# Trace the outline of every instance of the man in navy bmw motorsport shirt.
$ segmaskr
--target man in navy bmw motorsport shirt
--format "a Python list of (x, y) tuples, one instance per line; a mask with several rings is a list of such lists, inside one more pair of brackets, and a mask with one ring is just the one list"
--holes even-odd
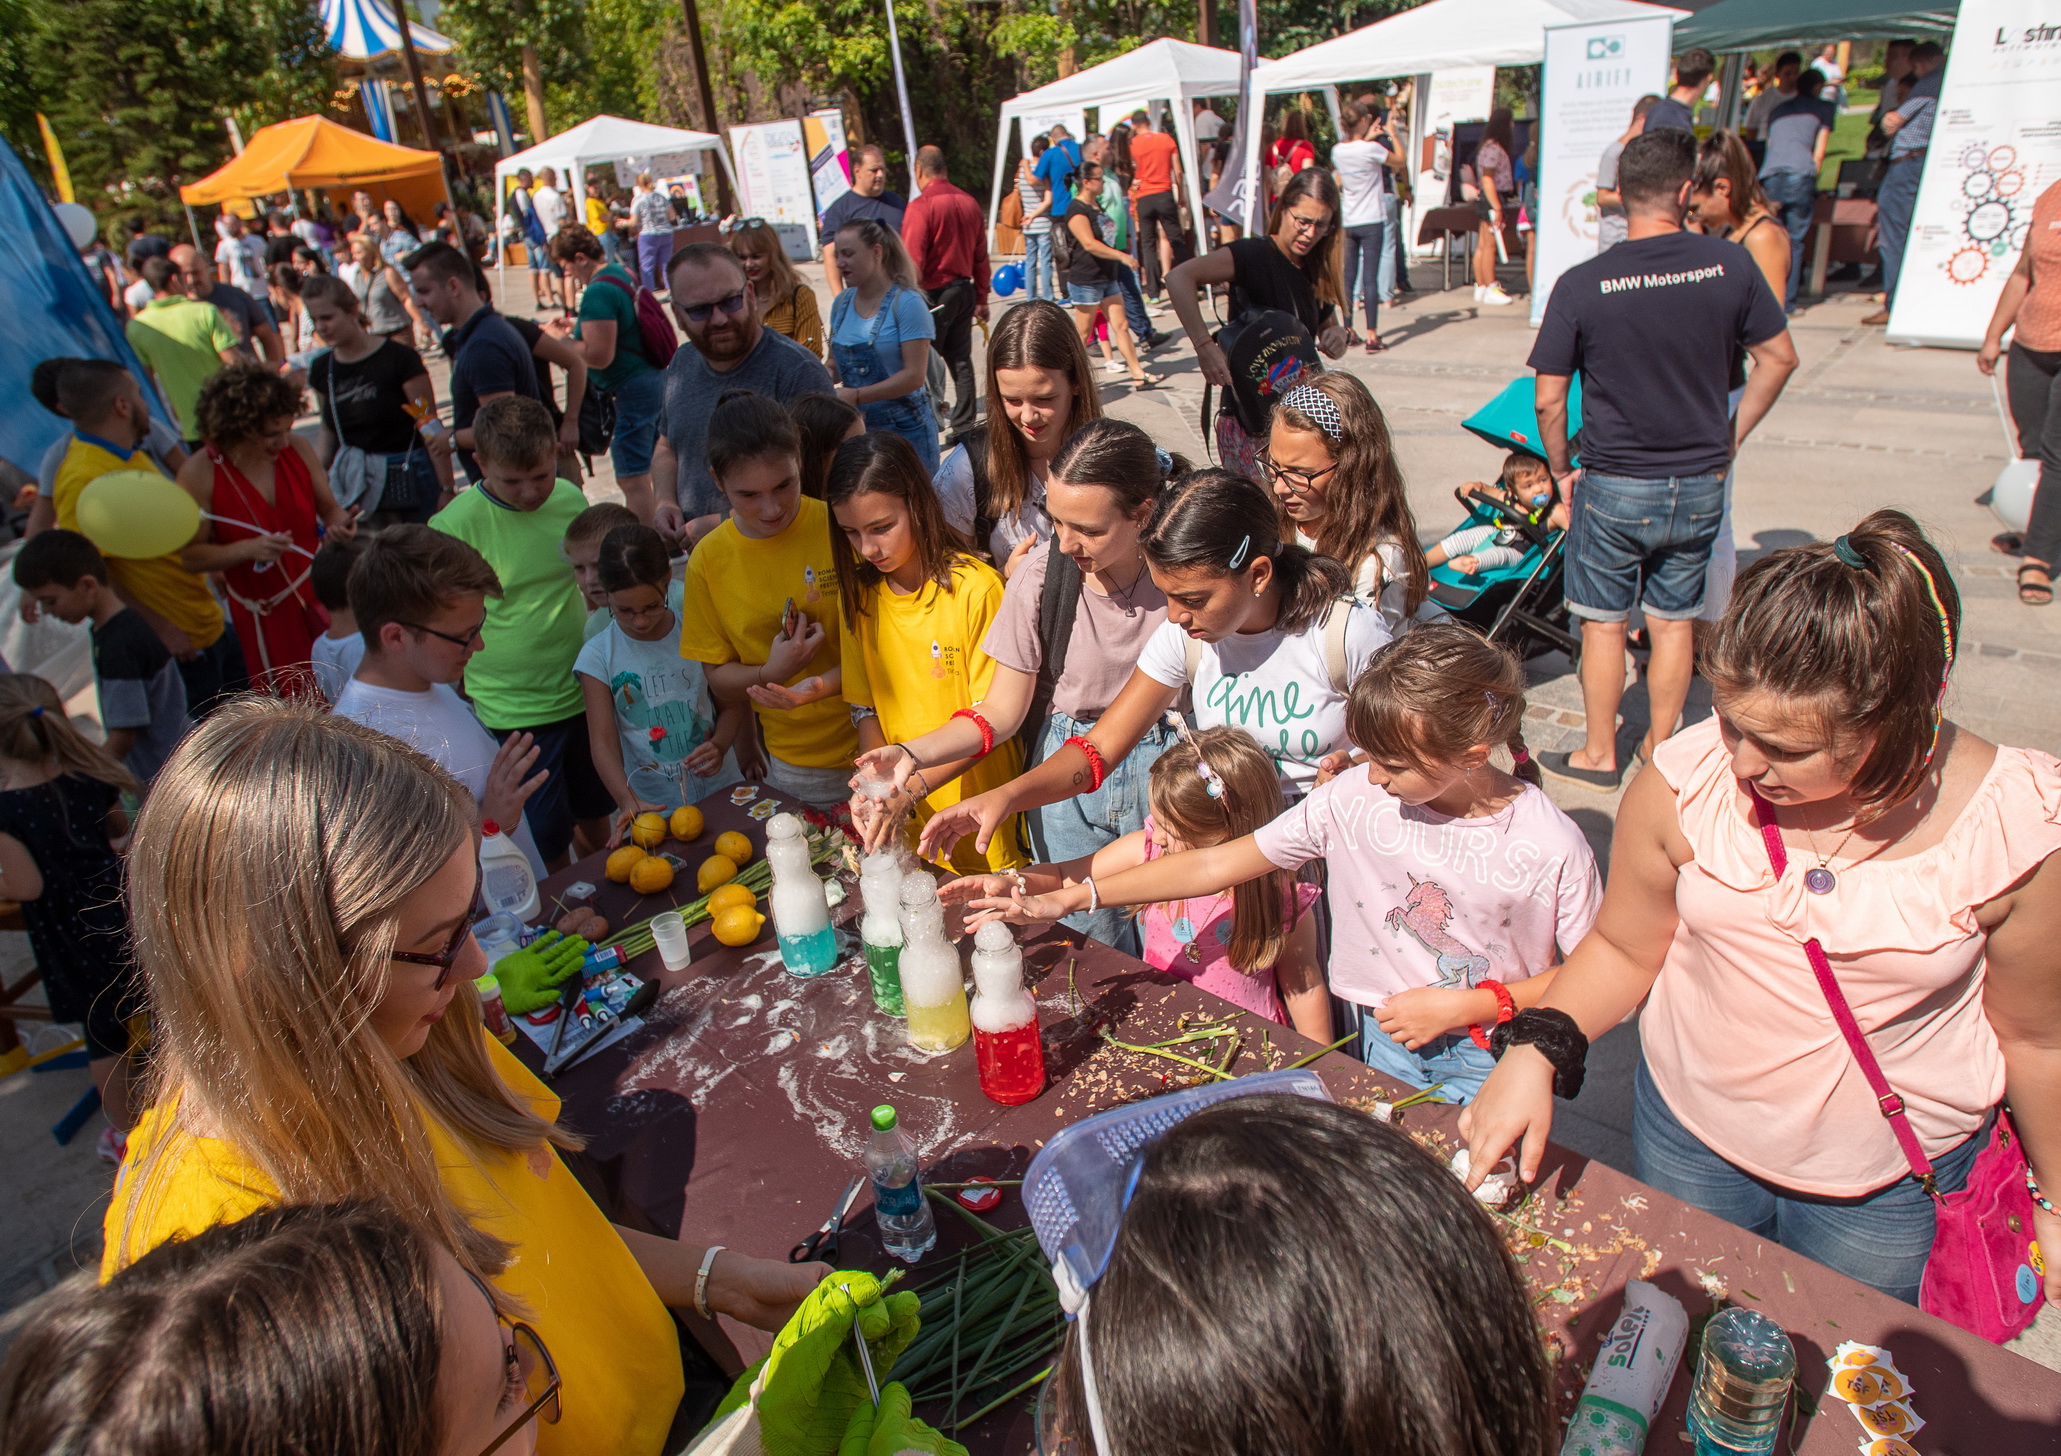
[[(1608, 791), (1621, 779), (1614, 724), (1623, 686), (1625, 622), (1633, 605), (1642, 606), (1652, 647), (1648, 678), (1652, 715), (1644, 752), (1673, 733), (1693, 670), (1693, 623), (1703, 609), (1705, 574), (1724, 512), (1728, 472), (1737, 446), (1770, 408), (1797, 363), (1783, 308), (1741, 245), (1684, 231), (1697, 145), (1692, 133), (1651, 127), (1646, 131), (1626, 144), (1619, 163), (1618, 190), (1627, 213), (1628, 241), (1562, 275), (1554, 287), (1532, 355), (1541, 439), (1558, 489), (1571, 508), (1565, 577), (1569, 610), (1582, 620), (1582, 676), (1587, 742), (1573, 753), (1541, 755), (1541, 765), (1558, 776)], [(1582, 374), (1581, 469), (1573, 469), (1567, 435), (1567, 396), (1574, 373)], [(1733, 414), (1729, 408), (1735, 365), (1742, 352), (1754, 360)]]

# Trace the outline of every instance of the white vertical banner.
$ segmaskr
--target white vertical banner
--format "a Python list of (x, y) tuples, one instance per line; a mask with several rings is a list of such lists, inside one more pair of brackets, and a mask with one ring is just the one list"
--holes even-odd
[(2061, 179), (2061, 25), (2057, 25), (2054, 0), (1964, 0), (1955, 29), (1887, 336), (1890, 342), (1973, 349), (1979, 347), (2003, 284), (2015, 268), (2026, 242), (2033, 205), (2043, 191)]
[[(1453, 127), (1460, 122), (1485, 120), (1492, 108), (1496, 67), (1490, 66), (1456, 68), (1424, 74), (1417, 79), (1413, 112), (1413, 149), (1408, 163), (1413, 170), (1415, 202), (1404, 217), (1406, 239), (1412, 257), (1434, 257), (1447, 244), (1444, 238), (1425, 244), (1417, 243), (1417, 216), (1446, 205), (1451, 164)], [(1432, 141), (1430, 164), (1425, 166), (1423, 141)]]
[(1546, 28), (1540, 107), (1538, 208), (1532, 220), (1537, 240), (1529, 318), (1535, 327), (1541, 321), (1555, 281), (1568, 269), (1595, 256), (1600, 239), (1595, 178), (1604, 149), (1630, 124), (1633, 106), (1642, 94), (1664, 93), (1669, 78), (1673, 17), (1663, 15)]
[(764, 219), (778, 230), (797, 227), (806, 233), (807, 250), (802, 257), (813, 257), (817, 249), (816, 216), (808, 156), (800, 121), (786, 120), (731, 126), (730, 132), (743, 213)]

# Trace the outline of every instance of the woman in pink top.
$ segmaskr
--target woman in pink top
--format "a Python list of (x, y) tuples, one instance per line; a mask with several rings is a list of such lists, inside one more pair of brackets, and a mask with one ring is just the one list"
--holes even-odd
[[(1905, 1301), (1915, 1302), (1934, 1234), (1934, 1212), (1828, 1008), (1804, 949), (1816, 937), (1889, 1085), (1901, 1098), (1943, 1193), (1962, 1187), (2005, 1090), (2034, 1174), (2061, 1196), (2061, 987), (2051, 949), (2061, 932), (2061, 871), (2047, 868), (2061, 841), (2061, 764), (2046, 754), (1993, 745), (1941, 719), (1938, 710), (1959, 629), (1959, 599), (1943, 559), (1905, 514), (1881, 510), (1835, 543), (1779, 551), (1743, 573), (1706, 662), (1718, 716), (1667, 741), (1627, 793), (1616, 824), (1612, 875), (1596, 927), (1567, 962), (1462, 1123), (1479, 1169), (1489, 1167), (1521, 1138), (1523, 1176), (1535, 1177), (1551, 1122), (1555, 1071), (1579, 1068), (1582, 1034), (1598, 1037), (1645, 1001), (1634, 1132), (1639, 1179)], [(1787, 870), (1777, 877), (1755, 818), (1756, 794), (1786, 846)], [(2061, 1251), (2061, 1217), (2035, 1213), (2041, 1246)], [(2061, 1259), (2048, 1258), (2046, 1297), (2061, 1298)]]

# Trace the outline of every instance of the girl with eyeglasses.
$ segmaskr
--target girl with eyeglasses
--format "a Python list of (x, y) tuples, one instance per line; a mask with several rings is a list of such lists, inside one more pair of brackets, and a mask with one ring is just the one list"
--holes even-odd
[(529, 1456), (560, 1415), (560, 1377), (551, 1351), (508, 1301), (385, 1205), (364, 1201), (274, 1208), (161, 1245), (104, 1284), (72, 1283), (33, 1307), (0, 1369), (0, 1454), (46, 1456), (88, 1449), (186, 1456)]
[(561, 1159), (581, 1141), (557, 1123), (558, 1099), (482, 1028), (473, 980), (487, 969), (470, 929), (480, 876), (474, 800), (460, 784), (403, 742), (353, 720), (305, 707), (247, 698), (225, 707), (187, 739), (161, 773), (139, 822), (129, 868), (136, 946), (154, 1017), (152, 1105), (139, 1121), (107, 1215), (103, 1274), (111, 1277), (164, 1242), (283, 1203), (377, 1198), (500, 1295), (528, 1310), (557, 1360), (572, 1420), (541, 1431), (538, 1450), (659, 1456), (687, 1386), (683, 1356), (701, 1364), (698, 1347), (683, 1346), (668, 1306), (717, 1312), (772, 1330), (827, 1271), (667, 1239), (612, 1225)]

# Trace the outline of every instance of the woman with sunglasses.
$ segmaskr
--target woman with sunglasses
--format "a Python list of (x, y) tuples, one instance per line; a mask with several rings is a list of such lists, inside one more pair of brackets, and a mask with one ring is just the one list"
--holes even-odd
[(13, 1456), (96, 1450), (198, 1456), (529, 1456), (559, 1419), (561, 1379), (552, 1354), (531, 1326), (511, 1316), (506, 1299), (382, 1203), (359, 1202), (272, 1208), (161, 1245), (104, 1284), (74, 1283), (35, 1307), (0, 1368), (0, 1452)]
[[(1232, 327), (1250, 314), (1277, 310), (1295, 316), (1324, 355), (1340, 358), (1354, 337), (1342, 318), (1348, 302), (1343, 280), (1339, 188), (1329, 172), (1311, 165), (1293, 174), (1272, 210), (1270, 234), (1242, 239), (1177, 265), (1168, 276), (1168, 295), (1194, 349), (1205, 380), (1228, 393), (1234, 385), (1229, 362), (1205, 323), (1200, 300), (1202, 288), (1228, 284)], [(1228, 411), (1219, 416), (1216, 427), (1219, 456), (1226, 466), (1256, 478), (1259, 445)]]
[(469, 931), (480, 876), (473, 799), (460, 784), (402, 742), (354, 720), (288, 704), (246, 699), (223, 709), (186, 739), (161, 774), (138, 826), (130, 870), (137, 954), (154, 1012), (156, 1100), (131, 1134), (130, 1155), (107, 1215), (103, 1272), (111, 1277), (163, 1242), (282, 1203), (378, 1198), (465, 1268), (527, 1311), (556, 1356), (572, 1421), (542, 1430), (538, 1450), (659, 1456), (687, 1388), (683, 1356), (703, 1365), (698, 1348), (682, 1342), (668, 1305), (775, 1328), (828, 1270), (763, 1261), (612, 1225), (559, 1156), (581, 1140), (557, 1124), (558, 1099), (482, 1029), (473, 981), (487, 966)]
[(751, 218), (739, 223), (730, 234), (729, 245), (742, 262), (747, 277), (754, 288), (763, 323), (768, 328), (791, 339), (820, 359), (824, 353), (823, 322), (813, 288), (803, 280), (787, 257), (776, 233), (763, 219)]

